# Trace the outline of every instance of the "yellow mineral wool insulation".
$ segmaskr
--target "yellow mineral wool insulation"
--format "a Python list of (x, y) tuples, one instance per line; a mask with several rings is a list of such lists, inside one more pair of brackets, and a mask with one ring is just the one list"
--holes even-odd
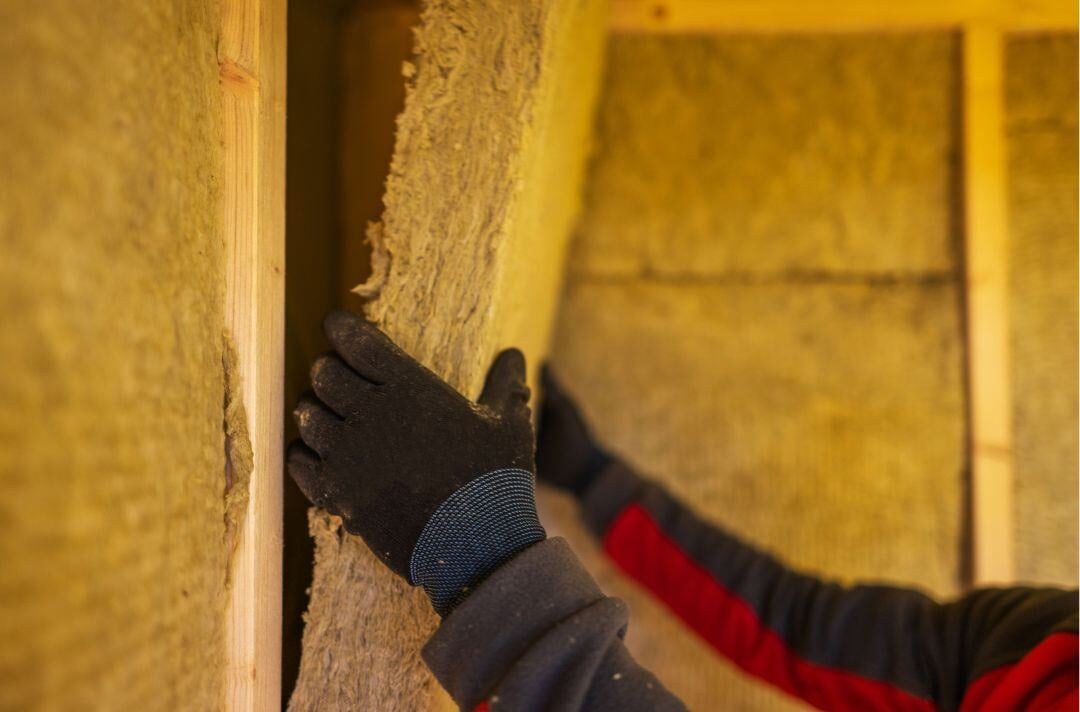
[[(407, 67), (408, 85), (379, 227), (373, 233), (376, 255), (373, 278), (364, 291), (375, 298), (366, 312), (402, 346), (468, 396), (476, 397), (489, 363), (500, 347), (522, 346), (534, 370), (546, 350), (568, 235), (578, 210), (594, 100), (599, 79), (607, 6), (602, 0), (549, 0), (533, 3), (488, 2), (428, 2), (417, 33), (417, 60)], [(311, 516), (317, 556), (299, 680), (289, 708), (296, 710), (351, 709), (425, 709), (437, 703), (437, 686), (419, 658), (419, 650), (437, 622), (425, 597), (394, 578), (358, 540), (341, 532), (335, 519), (317, 512)]]
[(0, 710), (215, 710), (223, 707), (225, 538), (222, 330), (224, 247), (219, 217), (222, 122), (216, 46), (219, 30), (219, 4), (210, 1), (77, 3), (44, 0), (0, 5), (0, 66), (4, 67), (4, 99), (0, 104), (0, 241), (0, 300), (5, 322), (0, 334), (0, 531)]
[(1013, 402), (1016, 529), (1016, 574), (1020, 580), (1077, 586), (1078, 458), (1078, 384), (1077, 285), (1078, 281), (1077, 34), (1070, 34), (1017, 36), (1006, 43), (1006, 118), (1010, 235), (1009, 264)]
[(957, 242), (950, 228), (955, 188), (954, 119), (958, 96), (957, 43), (948, 34), (890, 34), (866, 36), (714, 37), (615, 36), (612, 40), (597, 132), (597, 158), (591, 169), (582, 239), (574, 254), (570, 270), (623, 275), (648, 271), (674, 279), (718, 273), (909, 273), (952, 270)]
[[(950, 35), (907, 35), (807, 37), (614, 37), (611, 43), (581, 235), (575, 243), (553, 351), (554, 363), (603, 440), (706, 516), (810, 571), (846, 579), (886, 579), (943, 593), (956, 591), (960, 578), (965, 419), (958, 242), (954, 217), (956, 45)], [(551, 533), (567, 533), (608, 592), (629, 600), (632, 612), (627, 641), (633, 653), (693, 709), (792, 709), (795, 703), (730, 668), (655, 602), (606, 563), (564, 499), (545, 495), (543, 518)]]

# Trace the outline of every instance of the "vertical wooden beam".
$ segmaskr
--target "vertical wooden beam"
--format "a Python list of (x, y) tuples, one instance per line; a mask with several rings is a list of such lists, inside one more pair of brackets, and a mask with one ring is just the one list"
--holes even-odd
[(280, 709), (281, 546), (282, 542), (282, 421), (283, 395), (285, 88), (286, 0), (223, 0), (219, 62), (225, 123), (224, 140), (223, 212), (227, 250), (226, 283), (226, 326), (235, 340), (254, 461), (248, 506), (233, 561), (226, 625), (226, 709), (256, 711)]
[(974, 26), (963, 31), (963, 158), (965, 190), (965, 230), (967, 309), (971, 411), (970, 434), (972, 481), (973, 576), (976, 584), (1012, 581), (1014, 574), (1013, 464), (1009, 354), (1006, 187), (1003, 87), (1003, 38), (1000, 29)]

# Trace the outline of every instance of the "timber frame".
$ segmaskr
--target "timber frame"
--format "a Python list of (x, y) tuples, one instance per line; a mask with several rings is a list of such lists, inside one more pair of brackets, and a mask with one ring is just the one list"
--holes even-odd
[(231, 570), (226, 619), (226, 710), (258, 711), (280, 709), (283, 395), (284, 381), (284, 223), (286, 0), (223, 0), (218, 55), (224, 124), (223, 133), (222, 215), (226, 246), (226, 329), (232, 334), (238, 352), (240, 377), (254, 459), (249, 488), (250, 496)]
[(821, 4), (799, 0), (612, 0), (611, 31), (627, 33), (830, 33), (884, 31), (953, 30), (962, 35), (962, 151), (966, 348), (969, 405), (968, 432), (970, 535), (970, 582), (977, 585), (1011, 582), (1014, 577), (1013, 442), (1008, 300), (1008, 256), (1007, 173), (1004, 125), (1004, 38), (1007, 33), (1076, 30), (1078, 10), (1075, 0), (910, 0), (898, 3), (875, 0), (833, 0)]

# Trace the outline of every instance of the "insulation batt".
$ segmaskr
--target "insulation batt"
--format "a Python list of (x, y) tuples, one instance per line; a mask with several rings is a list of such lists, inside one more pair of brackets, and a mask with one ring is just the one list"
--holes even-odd
[(1017, 576), (1022, 580), (1076, 586), (1078, 561), (1078, 436), (1078, 290), (1077, 39), (1073, 33), (1053, 35), (1020, 35), (1009, 40), (1006, 52), (1006, 103), (1010, 246), (1010, 300), (1017, 541)]
[(4, 246), (0, 266), (0, 454), (0, 710), (217, 710), (224, 706), (226, 570), (224, 384), (223, 370), (224, 240), (219, 220), (222, 125), (216, 50), (220, 19), (218, 2), (121, 0), (84, 3), (45, 1), (0, 3), (0, 65), (5, 69), (0, 114), (0, 240)]
[[(546, 351), (570, 232), (578, 213), (607, 15), (606, 3), (598, 0), (545, 0), (538, 2), (434, 0), (426, 4), (416, 36), (417, 61), (407, 66), (407, 92), (385, 196), (383, 220), (369, 235), (374, 241), (373, 278), (360, 292), (373, 298), (366, 311), (398, 344), (469, 397), (476, 397), (489, 363), (501, 346), (520, 346), (535, 370)], [(419, 650), (438, 622), (421, 590), (412, 591), (380, 564), (360, 541), (344, 533), (335, 518), (313, 511), (310, 525), (316, 541), (316, 561), (299, 677), (289, 709), (419, 710), (450, 704), (419, 658)]]

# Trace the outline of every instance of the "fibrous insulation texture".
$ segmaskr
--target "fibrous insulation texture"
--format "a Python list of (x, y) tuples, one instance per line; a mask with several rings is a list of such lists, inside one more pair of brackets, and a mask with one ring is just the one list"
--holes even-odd
[[(547, 0), (531, 3), (453, 0), (427, 2), (416, 37), (416, 62), (405, 66), (408, 82), (405, 109), (400, 117), (381, 223), (373, 230), (374, 276), (360, 291), (374, 298), (366, 312), (405, 349), (470, 397), (476, 397), (489, 363), (498, 349), (512, 344), (523, 349), (534, 368), (546, 348), (569, 232), (578, 210), (594, 97), (599, 77), (607, 5), (599, 0)], [(438, 621), (424, 596), (395, 579), (357, 539), (343, 533), (337, 520), (314, 511), (310, 523), (316, 542), (316, 562), (298, 683), (289, 707), (295, 710), (354, 709), (427, 709), (438, 703), (437, 686), (419, 658), (419, 650)]]
[(218, 213), (221, 130), (216, 52), (219, 13), (216, 1), (75, 3), (44, 1), (1, 5), (0, 64), (4, 69), (0, 122), (0, 228), (5, 253), (0, 262), (0, 364), (0, 640), (0, 710), (213, 710), (223, 706), (226, 552), (223, 345), (223, 245)]
[[(604, 442), (702, 514), (805, 570), (843, 580), (886, 579), (947, 595), (959, 586), (965, 441), (959, 242), (955, 224), (957, 44), (947, 35), (906, 34), (878, 36), (782, 37), (615, 37), (611, 41), (581, 235), (575, 243), (553, 353), (556, 368)], [(791, 709), (795, 703), (729, 667), (660, 606), (606, 563), (567, 500), (551, 495), (542, 512), (550, 533), (567, 533), (608, 592), (628, 600), (633, 611), (627, 640), (632, 652), (693, 709)]]
[(1019, 36), (1006, 43), (1006, 99), (1010, 233), (1009, 266), (1014, 439), (1017, 577), (1025, 581), (1077, 586), (1078, 458), (1078, 290), (1077, 37), (1073, 34)]

